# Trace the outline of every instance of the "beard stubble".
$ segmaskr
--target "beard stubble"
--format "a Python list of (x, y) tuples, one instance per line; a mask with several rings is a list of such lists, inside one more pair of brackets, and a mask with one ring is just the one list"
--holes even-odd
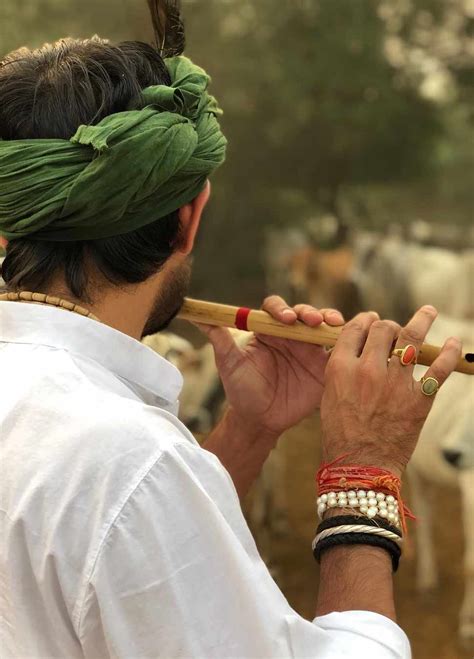
[(185, 297), (189, 289), (192, 270), (192, 258), (188, 257), (182, 264), (175, 268), (167, 274), (165, 279), (148, 318), (142, 333), (142, 338), (161, 331), (167, 328), (171, 322), (176, 316), (181, 308)]

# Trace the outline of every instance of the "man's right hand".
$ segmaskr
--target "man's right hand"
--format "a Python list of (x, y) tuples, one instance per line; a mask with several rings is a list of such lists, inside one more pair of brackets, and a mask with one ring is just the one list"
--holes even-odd
[[(396, 348), (412, 344), (419, 350), (437, 314), (433, 307), (423, 306), (403, 329), (393, 321), (381, 320), (375, 312), (361, 313), (345, 325), (328, 362), (325, 375), (325, 389), (321, 405), (323, 440), (323, 460), (327, 463), (347, 454), (340, 464), (346, 463), (378, 466), (401, 476), (415, 448), (420, 433), (435, 397), (422, 394), (420, 383), (413, 379), (413, 365), (403, 366), (398, 356), (390, 356), (394, 340), (397, 339)], [(452, 337), (445, 342), (440, 354), (425, 375), (435, 377), (441, 385), (454, 369), (461, 354), (461, 342)]]

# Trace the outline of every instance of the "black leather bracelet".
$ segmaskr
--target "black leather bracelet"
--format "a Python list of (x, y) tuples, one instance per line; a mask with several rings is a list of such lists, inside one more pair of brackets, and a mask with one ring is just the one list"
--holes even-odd
[(330, 536), (319, 541), (313, 549), (313, 555), (319, 564), (322, 552), (332, 547), (346, 545), (368, 545), (381, 548), (388, 552), (391, 555), (393, 572), (395, 573), (398, 569), (401, 554), (401, 550), (396, 543), (383, 537), (360, 533), (348, 532), (350, 533), (343, 533)]
[(340, 515), (328, 518), (321, 522), (317, 528), (317, 534), (327, 529), (345, 525), (360, 525), (377, 527), (382, 528), (395, 534), (402, 538), (402, 535), (400, 529), (381, 518), (368, 518), (363, 515)]

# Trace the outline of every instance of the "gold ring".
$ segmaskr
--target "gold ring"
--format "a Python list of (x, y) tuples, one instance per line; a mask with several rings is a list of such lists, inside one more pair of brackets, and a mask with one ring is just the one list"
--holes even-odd
[(438, 390), (440, 385), (438, 380), (431, 376), (429, 377), (423, 377), (421, 380), (421, 389), (423, 394), (427, 396), (433, 396)]
[(411, 364), (416, 363), (417, 357), (417, 350), (415, 346), (409, 344), (403, 348), (397, 348), (392, 351), (392, 355), (399, 357), (400, 361), (403, 366), (407, 366)]

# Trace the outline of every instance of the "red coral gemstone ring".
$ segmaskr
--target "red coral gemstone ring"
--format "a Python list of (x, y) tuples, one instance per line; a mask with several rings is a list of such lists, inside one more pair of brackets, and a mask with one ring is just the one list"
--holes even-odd
[(400, 359), (400, 361), (403, 366), (407, 366), (411, 364), (416, 363), (417, 357), (417, 351), (415, 346), (409, 344), (404, 348), (400, 348), (393, 350), (392, 355), (397, 355)]

